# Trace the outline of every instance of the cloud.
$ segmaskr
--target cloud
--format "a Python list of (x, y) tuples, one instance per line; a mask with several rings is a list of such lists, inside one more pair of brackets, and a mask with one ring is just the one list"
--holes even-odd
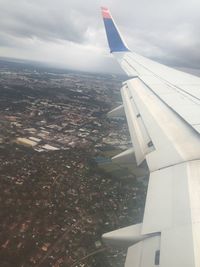
[(34, 1), (26, 0), (28, 1), (21, 0), (14, 2), (14, 4), (12, 0), (8, 0), (5, 2), (0, 2), (1, 29), (5, 32), (23, 38), (30, 38), (37, 37), (41, 39), (53, 41), (57, 39), (67, 40), (75, 42), (83, 42), (85, 33), (87, 28), (85, 21), (80, 19), (74, 19), (78, 16), (76, 9), (69, 8), (71, 6), (66, 5), (64, 1), (57, 1), (56, 4), (51, 1), (38, 0)]
[(112, 59), (108, 55), (108, 50), (104, 31), (99, 9), (100, 5), (106, 5), (111, 9), (117, 23), (131, 49), (141, 54), (171, 65), (187, 67), (200, 68), (200, 56), (199, 49), (200, 37), (199, 32), (200, 18), (198, 13), (200, 6), (200, 2), (196, 0), (173, 0), (164, 1), (156, 0), (142, 0), (138, 1), (128, 0), (122, 2), (118, 0), (89, 0), (85, 1), (79, 0), (20, 0), (16, 1), (10, 0), (0, 0), (0, 56), (10, 56), (52, 62), (58, 65), (84, 70), (109, 71), (119, 72), (119, 68), (114, 64)]

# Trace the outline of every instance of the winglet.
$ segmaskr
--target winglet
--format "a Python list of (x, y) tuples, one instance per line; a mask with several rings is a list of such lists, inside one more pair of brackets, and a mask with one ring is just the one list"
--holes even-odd
[(106, 31), (108, 42), (110, 49), (110, 51), (111, 53), (116, 52), (126, 52), (130, 51), (127, 47), (122, 39), (118, 30), (110, 13), (108, 9), (109, 8), (103, 7), (101, 9), (104, 23)]

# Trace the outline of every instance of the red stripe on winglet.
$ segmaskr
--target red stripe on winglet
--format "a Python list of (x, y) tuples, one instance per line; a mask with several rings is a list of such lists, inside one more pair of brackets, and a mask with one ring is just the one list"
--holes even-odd
[(109, 11), (108, 8), (102, 7), (102, 14), (103, 18), (107, 18), (111, 19), (111, 16)]

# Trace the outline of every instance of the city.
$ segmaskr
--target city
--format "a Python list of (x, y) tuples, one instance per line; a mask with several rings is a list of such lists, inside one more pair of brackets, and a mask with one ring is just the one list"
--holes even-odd
[(126, 251), (107, 248), (102, 244), (101, 234), (142, 221), (147, 182), (147, 175), (138, 178), (132, 166), (115, 165), (111, 162), (110, 158), (131, 146), (126, 120), (124, 118), (116, 120), (108, 120), (106, 113), (121, 103), (120, 89), (124, 76), (93, 74), (59, 70), (27, 63), (0, 60), (0, 90), (1, 94), (0, 105), (1, 128), (0, 137), (0, 167), (1, 184), (0, 191), (1, 221), (0, 240), (1, 244), (0, 257), (1, 266), (7, 267), (16, 266), (104, 266), (124, 266)]

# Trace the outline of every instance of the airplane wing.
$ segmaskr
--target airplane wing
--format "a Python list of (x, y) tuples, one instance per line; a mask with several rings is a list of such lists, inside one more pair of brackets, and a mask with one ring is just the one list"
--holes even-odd
[(122, 153), (122, 157), (130, 153), (134, 153), (137, 164), (139, 165), (146, 160), (150, 173), (145, 209), (142, 223), (117, 230), (103, 235), (103, 240), (109, 244), (126, 246), (128, 249), (125, 267), (150, 267), (154, 266), (169, 267), (200, 267), (200, 78), (168, 67), (131, 52), (123, 40), (107, 8), (101, 8), (110, 51), (127, 74), (129, 78), (123, 83), (121, 91), (123, 106), (115, 109), (112, 114), (125, 112), (132, 141), (133, 149)]

